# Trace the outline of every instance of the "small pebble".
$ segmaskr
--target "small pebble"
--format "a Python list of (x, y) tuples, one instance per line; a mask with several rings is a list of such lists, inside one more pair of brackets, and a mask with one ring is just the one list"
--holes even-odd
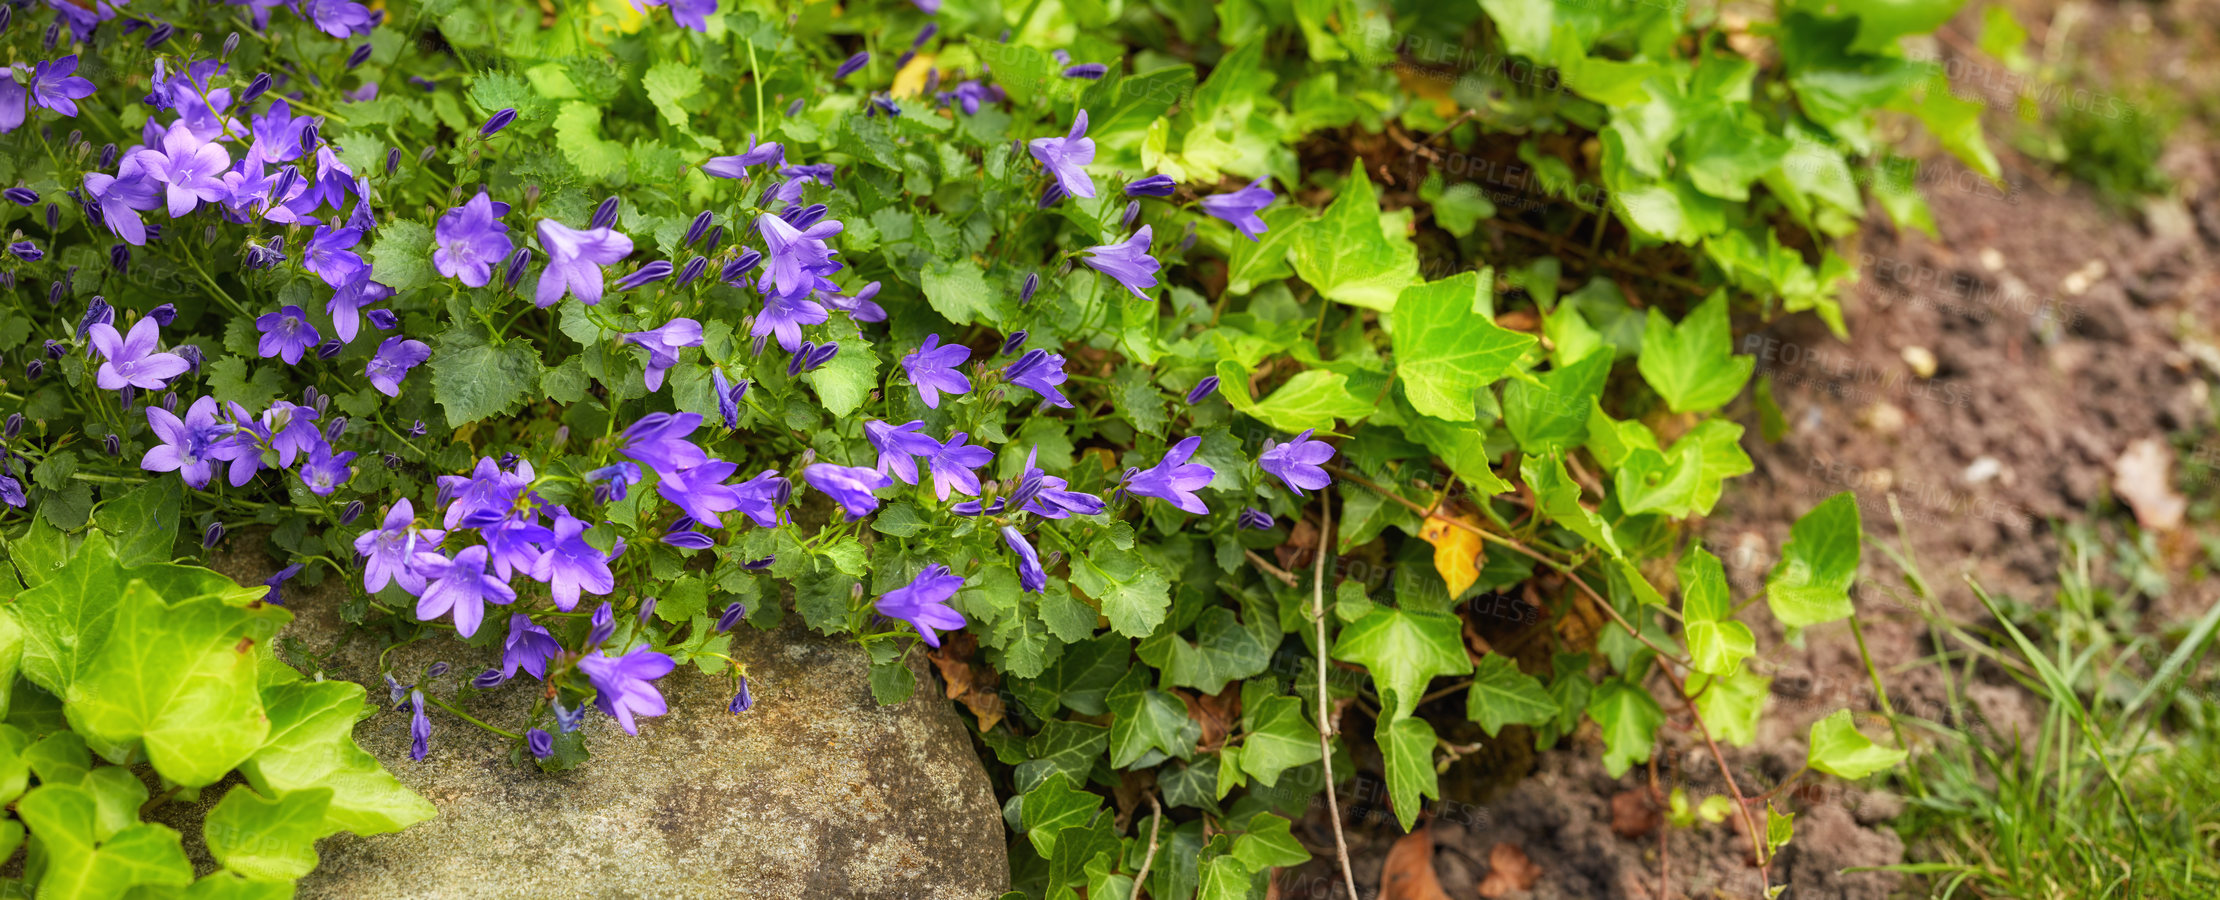
[(1923, 379), (1933, 378), (1938, 368), (1938, 360), (1929, 349), (1919, 346), (1909, 346), (1902, 349), (1900, 356), (1917, 376)]

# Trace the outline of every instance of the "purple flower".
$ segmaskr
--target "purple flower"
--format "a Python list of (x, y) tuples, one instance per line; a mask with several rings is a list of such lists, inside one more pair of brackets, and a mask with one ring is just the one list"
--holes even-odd
[(628, 734), (637, 734), (634, 715), (659, 716), (667, 711), (665, 701), (652, 683), (675, 669), (673, 658), (642, 645), (620, 657), (613, 658), (598, 650), (578, 661), (579, 669), (586, 673), (596, 692), (595, 702), (604, 712), (617, 719)]
[(481, 528), (508, 519), (529, 487), (533, 476), (529, 463), (521, 463), (516, 472), (505, 471), (493, 458), (480, 458), (470, 476), (440, 476), (439, 483), (441, 495), (453, 497), (445, 512), (444, 526), (451, 529), (460, 526)]
[(366, 366), (365, 375), (378, 391), (390, 397), (397, 397), (402, 380), (410, 369), (428, 360), (431, 352), (428, 345), (420, 341), (397, 336), (385, 339)]
[(1086, 136), (1088, 115), (1086, 110), (1079, 110), (1066, 137), (1037, 138), (1028, 143), (1029, 153), (1044, 166), (1066, 192), (1076, 197), (1091, 198), (1096, 197), (1096, 187), (1084, 167), (1093, 162), (1096, 150), (1094, 141)]
[(1185, 396), (1186, 403), (1191, 406), (1200, 402), (1215, 392), (1220, 385), (1221, 381), (1217, 375), (1209, 375), (1200, 380)]
[(728, 711), (735, 715), (744, 713), (753, 707), (753, 701), (747, 678), (743, 675), (739, 679), (738, 691), (728, 706)]
[(926, 456), (937, 498), (943, 501), (947, 500), (952, 489), (967, 496), (978, 496), (980, 484), (974, 470), (992, 461), (993, 452), (987, 448), (968, 445), (968, 435), (963, 432), (955, 432), (947, 442), (938, 446)]
[(872, 300), (881, 291), (881, 282), (873, 281), (865, 285), (853, 295), (845, 295), (837, 293), (819, 295), (826, 309), (844, 311), (857, 322), (873, 323), (886, 321), (887, 316), (883, 307)]
[(646, 348), (649, 356), (644, 378), (648, 391), (653, 392), (662, 387), (665, 371), (679, 363), (679, 352), (682, 348), (703, 346), (703, 332), (701, 324), (696, 320), (681, 317), (673, 319), (661, 327), (648, 331), (626, 333), (624, 341)]
[(1157, 465), (1146, 470), (1128, 469), (1125, 478), (1125, 489), (1136, 495), (1164, 499), (1178, 509), (1197, 515), (1207, 514), (1209, 510), (1194, 492), (1207, 486), (1215, 476), (1215, 471), (1207, 465), (1186, 462), (1200, 445), (1200, 437), (1188, 437), (1173, 445)]
[[(715, 539), (710, 535), (694, 530), (689, 525), (666, 532), (659, 541), (673, 547), (688, 551), (707, 549), (715, 545)], [(689, 524), (691, 519), (681, 519), (680, 524), (685, 525)]]
[(0, 502), (14, 508), (20, 509), (26, 507), (28, 500), (20, 481), (11, 475), (0, 474)]
[[(419, 620), (430, 621), (451, 612), (458, 634), (465, 638), (473, 636), (483, 620), (485, 603), (506, 604), (516, 599), (513, 590), (502, 580), (486, 572), (489, 551), (483, 545), (466, 548), (435, 569), (437, 573), (419, 598), (415, 613)], [(425, 561), (426, 568), (433, 568), (432, 561)]]
[(583, 230), (572, 229), (552, 220), (542, 218), (536, 226), (542, 247), (549, 257), (535, 292), (535, 305), (544, 308), (554, 305), (567, 294), (573, 294), (586, 305), (598, 305), (603, 293), (603, 274), (600, 267), (620, 261), (633, 251), (633, 243), (629, 238), (606, 227)]
[(162, 150), (143, 149), (134, 154), (148, 175), (167, 187), (168, 211), (173, 219), (191, 213), (201, 202), (220, 202), (228, 196), (229, 190), (221, 178), (231, 165), (230, 155), (220, 146), (197, 136), (183, 121), (173, 122), (161, 139)]
[(197, 490), (205, 487), (214, 475), (214, 462), (234, 460), (243, 451), (234, 437), (235, 426), (217, 421), (217, 403), (211, 397), (203, 397), (193, 402), (184, 420), (158, 406), (147, 406), (147, 415), (151, 429), (162, 443), (148, 450), (142, 459), (142, 470), (157, 472), (177, 471), (187, 485)]
[(623, 500), (628, 495), (629, 486), (642, 480), (642, 474), (636, 463), (620, 462), (587, 472), (586, 478), (607, 483), (593, 487), (595, 502), (605, 503)]
[(577, 604), (583, 592), (600, 596), (610, 594), (615, 588), (613, 574), (608, 564), (610, 557), (584, 540), (585, 522), (565, 513), (556, 516), (546, 545), (532, 565), (530, 575), (536, 581), (548, 584), (554, 601), (560, 609), (570, 612)]
[(433, 255), (434, 267), (444, 276), (458, 279), (467, 286), (482, 287), (491, 281), (493, 266), (504, 260), (515, 247), (500, 219), (509, 212), (509, 204), (492, 201), (486, 192), (482, 190), (463, 206), (451, 208), (437, 223), (435, 234), (438, 246)]
[(920, 420), (896, 426), (877, 420), (869, 420), (864, 425), (866, 437), (879, 454), (876, 469), (881, 473), (898, 477), (905, 483), (914, 485), (918, 483), (918, 470), (914, 458), (936, 452), (941, 447), (938, 442), (921, 433), (925, 423)]
[(976, 115), (982, 103), (999, 100), (1000, 91), (999, 87), (990, 87), (976, 80), (967, 80), (957, 83), (952, 90), (939, 94), (937, 99), (944, 105), (953, 103), (963, 110), (966, 115)]
[(823, 278), (842, 267), (831, 258), (838, 253), (825, 245), (825, 240), (841, 232), (844, 226), (838, 220), (826, 220), (812, 224), (805, 229), (798, 229), (777, 215), (759, 215), (755, 223), (766, 244), (764, 271), (758, 278), (758, 289), (768, 295), (795, 297), (822, 288), (838, 291), (838, 286)]
[(613, 636), (615, 628), (612, 605), (607, 602), (602, 602), (590, 617), (590, 628), (586, 643), (587, 647), (597, 647)]
[(351, 342), (360, 329), (360, 307), (389, 298), (394, 294), (390, 288), (371, 279), (369, 270), (366, 266), (351, 280), (336, 291), (327, 303), (327, 311), (333, 322), (335, 332), (343, 342)]
[(412, 502), (404, 496), (389, 509), (379, 528), (358, 536), (354, 543), (356, 551), (367, 559), (364, 574), (364, 589), (372, 594), (384, 589), (388, 583), (398, 582), (410, 594), (420, 593), (425, 587), (424, 574), (414, 565), (418, 546), (436, 546), (444, 536), (444, 531), (417, 529)]
[(735, 510), (748, 517), (760, 527), (776, 527), (779, 523), (779, 508), (791, 499), (792, 485), (774, 469), (766, 469), (749, 479), (730, 488), (739, 501)]
[(1326, 442), (1311, 439), (1314, 430), (1306, 430), (1287, 443), (1280, 444), (1267, 439), (1266, 446), (1258, 461), (1260, 467), (1267, 473), (1279, 478), (1300, 498), (1305, 490), (1318, 490), (1330, 485), (1331, 479), (1321, 465), (1335, 456), (1335, 448)]
[(1069, 490), (1068, 483), (1064, 478), (1047, 474), (1036, 466), (1037, 446), (1028, 455), (1025, 471), (1021, 477), (1018, 489), (1012, 492), (1009, 499), (1013, 505), (1028, 512), (1050, 519), (1063, 519), (1072, 514), (1091, 515), (1102, 513), (1106, 508), (1104, 502), (1096, 495)]
[(1263, 185), (1269, 176), (1259, 178), (1246, 187), (1235, 191), (1202, 198), (1200, 204), (1203, 210), (1210, 215), (1231, 223), (1253, 242), (1269, 229), (1257, 213), (1276, 200), (1276, 195)]
[(516, 108), (504, 108), (491, 115), (481, 127), (480, 131), (481, 137), (490, 137), (504, 129), (515, 120), (518, 114)]
[(1100, 63), (1083, 63), (1068, 67), (1063, 72), (1064, 77), (1089, 80), (1098, 80), (1104, 77), (1108, 71), (1108, 65)]
[(739, 155), (714, 157), (704, 162), (702, 168), (705, 173), (717, 177), (737, 179), (745, 181), (748, 177), (746, 169), (751, 166), (768, 164), (776, 167), (784, 158), (782, 144), (775, 142), (756, 144), (751, 136), (749, 150)]
[(352, 248), (359, 244), (363, 232), (354, 228), (332, 229), (329, 225), (318, 228), (312, 237), (302, 248), (301, 263), (304, 268), (319, 275), (327, 284), (335, 288), (342, 287), (369, 270), (367, 264)]
[(1042, 396), (1044, 404), (1068, 409), (1074, 406), (1057, 388), (1069, 378), (1063, 370), (1065, 360), (1062, 355), (1035, 348), (1027, 352), (1004, 369), (1005, 377), (1014, 385), (1032, 390)]
[(328, 444), (319, 443), (311, 451), (307, 460), (297, 471), (297, 475), (312, 493), (318, 496), (330, 496), (340, 484), (345, 483), (354, 474), (350, 463), (358, 456), (353, 450), (333, 454)]
[(305, 312), (300, 307), (289, 305), (276, 312), (258, 317), (254, 322), (262, 334), (258, 343), (258, 353), (265, 358), (278, 357), (289, 365), (297, 364), (305, 352), (321, 340), (319, 333), (308, 321)]
[(78, 65), (78, 55), (72, 54), (52, 61), (38, 62), (33, 70), (29, 87), (31, 102), (66, 117), (75, 117), (78, 111), (75, 101), (88, 97), (96, 90), (90, 80), (74, 75)]
[(531, 728), (526, 733), (526, 741), (528, 750), (536, 759), (545, 760), (554, 754), (553, 738), (546, 730), (539, 728)]
[(906, 622), (916, 630), (927, 645), (938, 648), (941, 644), (937, 631), (952, 631), (963, 628), (967, 623), (963, 615), (948, 605), (948, 601), (963, 587), (964, 578), (953, 575), (947, 566), (936, 563), (925, 567), (909, 584), (881, 595), (873, 604), (881, 615)]
[(378, 20), (367, 7), (352, 0), (300, 0), (299, 8), (303, 16), (327, 35), (343, 40), (369, 34)]
[(1021, 585), (1025, 591), (1038, 593), (1045, 590), (1047, 575), (1041, 564), (1036, 550), (1014, 526), (1003, 526), (999, 531), (1005, 543), (1017, 557)]
[(427, 756), (431, 731), (430, 723), (425, 708), (425, 698), (421, 690), (414, 689), (410, 690), (410, 702), (413, 708), (410, 728), (411, 736), (410, 758), (415, 761), (421, 761)]
[(267, 589), (262, 601), (276, 605), (283, 605), (282, 585), (300, 572), (303, 568), (302, 564), (294, 563), (283, 568), (262, 582)]
[[(132, 245), (143, 246), (146, 240), (146, 230), (139, 212), (160, 208), (163, 204), (158, 182), (146, 173), (142, 161), (149, 157), (144, 151), (125, 158), (117, 176), (95, 172), (87, 173), (83, 181), (91, 202), (87, 205), (98, 210), (100, 220), (116, 235)], [(0, 76), (0, 83), (8, 80)]]
[(848, 58), (837, 67), (832, 77), (835, 81), (841, 80), (860, 69), (869, 62), (870, 54), (866, 51), (859, 51)]
[(750, 335), (757, 338), (775, 334), (781, 347), (790, 352), (797, 350), (802, 343), (801, 326), (825, 323), (829, 319), (825, 308), (804, 294), (788, 297), (766, 294), (762, 311), (756, 317)]
[(1169, 176), (1158, 174), (1148, 176), (1129, 183), (1124, 188), (1124, 193), (1130, 197), (1168, 197), (1176, 191), (1177, 182)]
[(689, 516), (712, 527), (724, 527), (718, 513), (739, 509), (742, 500), (733, 487), (722, 483), (738, 469), (735, 463), (712, 459), (701, 464), (674, 471), (659, 471), (658, 493)]
[(1276, 526), (1276, 520), (1269, 514), (1253, 508), (1245, 508), (1237, 515), (1237, 527), (1250, 530), (1268, 530)]
[(127, 335), (120, 334), (109, 322), (94, 323), (89, 330), (90, 341), (103, 360), (96, 373), (96, 385), (105, 390), (118, 390), (128, 386), (150, 391), (163, 389), (169, 380), (186, 372), (190, 366), (184, 358), (172, 353), (154, 352), (159, 340), (159, 325), (153, 317), (144, 317), (135, 322)]
[(623, 432), (620, 453), (661, 473), (666, 474), (705, 463), (709, 460), (704, 451), (686, 438), (702, 423), (702, 415), (694, 413), (657, 413), (644, 416)]
[(1160, 263), (1147, 253), (1153, 239), (1151, 226), (1144, 225), (1131, 237), (1122, 243), (1089, 247), (1081, 261), (1087, 266), (1110, 276), (1143, 300), (1151, 299), (1144, 291), (1157, 285), (1156, 274)]
[(876, 510), (879, 501), (871, 492), (892, 485), (893, 479), (871, 468), (843, 466), (820, 463), (805, 467), (804, 477), (808, 484), (831, 497), (845, 509), (850, 519), (860, 518)]
[(940, 393), (965, 394), (971, 390), (973, 384), (957, 369), (972, 355), (969, 348), (959, 344), (940, 346), (940, 336), (934, 333), (926, 339), (918, 350), (904, 357), (901, 363), (928, 408), (937, 408)]
[(668, 5), (672, 12), (674, 22), (682, 27), (699, 32), (708, 31), (707, 17), (717, 11), (717, 0), (669, 0)]

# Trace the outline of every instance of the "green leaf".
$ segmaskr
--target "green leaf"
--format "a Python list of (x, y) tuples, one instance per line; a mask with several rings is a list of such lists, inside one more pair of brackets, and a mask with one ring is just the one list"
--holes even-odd
[(260, 747), (268, 731), (258, 687), (257, 656), (251, 644), (268, 639), (291, 615), (278, 607), (240, 608), (213, 597), (190, 599), (172, 605), (137, 580), (126, 587), (114, 623), (100, 654), (64, 692), (65, 711), (73, 728), (107, 756), (142, 745), (149, 761), (167, 780), (192, 787), (214, 784)]
[(174, 478), (155, 478), (115, 499), (102, 503), (94, 517), (95, 525), (116, 538), (115, 552), (118, 562), (126, 567), (169, 562), (177, 536), (183, 493), (182, 481)]
[(564, 102), (554, 121), (556, 146), (567, 160), (583, 175), (589, 178), (600, 178), (622, 171), (628, 158), (623, 146), (603, 137), (599, 128), (605, 112), (593, 104), (574, 100)]
[(1021, 796), (1021, 817), (1026, 835), (1036, 851), (1045, 858), (1054, 856), (1058, 838), (1068, 829), (1085, 826), (1100, 810), (1101, 798), (1094, 793), (1077, 788), (1071, 779), (1058, 773), (1046, 779), (1039, 785)]
[(869, 673), (869, 684), (875, 700), (882, 706), (898, 705), (908, 700), (915, 692), (917, 685), (915, 674), (906, 663), (899, 659), (889, 663), (873, 663)]
[(432, 282), (436, 276), (430, 261), (434, 236), (432, 230), (413, 220), (400, 219), (381, 224), (375, 245), (370, 250), (373, 280), (398, 292), (410, 290)]
[(1600, 726), (1606, 745), (1604, 764), (1606, 773), (1615, 778), (1623, 776), (1632, 764), (1649, 760), (1655, 741), (1655, 731), (1665, 718), (1662, 710), (1645, 689), (1613, 679), (1598, 687), (1587, 704), (1587, 713)]
[(192, 867), (184, 855), (179, 834), (166, 826), (148, 823), (133, 825), (100, 842), (95, 836), (99, 814), (98, 802), (90, 791), (72, 784), (47, 784), (28, 793), (18, 802), (17, 813), (43, 850), (44, 870), (37, 881), (37, 894), (45, 897), (112, 900), (139, 886), (184, 887), (192, 882)]
[(689, 126), (689, 112), (679, 103), (702, 89), (703, 77), (699, 67), (679, 62), (675, 59), (665, 59), (648, 69), (643, 76), (642, 85), (650, 101), (661, 114), (664, 120), (674, 127), (683, 130)]
[(919, 274), (921, 289), (930, 305), (951, 322), (958, 325), (1001, 322), (1008, 318), (996, 291), (990, 289), (978, 264), (966, 259), (950, 261), (936, 259), (926, 265)]
[(1248, 389), (1250, 375), (1247, 368), (1232, 360), (1220, 360), (1215, 371), (1221, 381), (1220, 394), (1237, 410), (1289, 434), (1307, 430), (1336, 431), (1338, 421), (1360, 422), (1376, 410), (1371, 403), (1350, 393), (1346, 375), (1321, 369), (1309, 369), (1298, 373), (1262, 401), (1253, 400)]
[(1252, 610), (1250, 622), (1244, 625), (1230, 608), (1216, 606), (1204, 611), (1195, 626), (1196, 641), (1192, 643), (1167, 631), (1145, 639), (1137, 650), (1142, 659), (1162, 671), (1165, 684), (1176, 687), (1192, 688), (1202, 694), (1214, 695), (1222, 691), (1228, 682), (1247, 678), (1264, 671), (1281, 636), (1277, 623)]
[(1134, 768), (1153, 764), (1165, 757), (1189, 758), (1200, 738), (1200, 724), (1187, 716), (1184, 704), (1174, 696), (1147, 686), (1151, 675), (1146, 667), (1133, 667), (1109, 693), (1105, 701), (1113, 717), (1110, 733), (1110, 761), (1117, 768)]
[(1292, 241), (1295, 272), (1322, 295), (1334, 301), (1381, 311), (1391, 310), (1403, 288), (1418, 280), (1416, 250), (1406, 235), (1389, 236), (1384, 232), (1377, 192), (1365, 171), (1362, 159), (1357, 159), (1338, 196), (1320, 216), (1304, 226)]
[(1252, 703), (1251, 689), (1244, 684), (1243, 728), (1249, 735), (1243, 739), (1238, 761), (1240, 769), (1267, 786), (1275, 786), (1281, 773), (1288, 769), (1316, 762), (1322, 757), (1317, 730), (1305, 716), (1303, 699), (1291, 696), (1271, 696), (1268, 689), (1258, 689)]
[(1749, 379), (1756, 363), (1755, 357), (1734, 355), (1725, 292), (1716, 292), (1676, 326), (1654, 307), (1649, 311), (1637, 364), (1641, 375), (1675, 412), (1708, 411), (1731, 401)]
[(1438, 778), (1433, 759), (1433, 751), (1437, 744), (1437, 736), (1431, 725), (1422, 718), (1409, 717), (1390, 720), (1383, 718), (1377, 727), (1375, 738), (1381, 753), (1393, 809), (1404, 831), (1410, 830), (1423, 808), (1422, 796), (1440, 799)]
[(1452, 616), (1410, 612), (1388, 607), (1377, 607), (1368, 615), (1343, 629), (1333, 646), (1332, 657), (1364, 665), (1378, 685), (1383, 699), (1382, 717), (1398, 719), (1411, 716), (1429, 681), (1438, 676), (1464, 675), (1473, 669), (1462, 642), (1460, 621)]
[(203, 828), (210, 855), (222, 866), (249, 878), (268, 880), (294, 880), (306, 876), (319, 862), (314, 843), (320, 836), (333, 791), (325, 787), (290, 792), (274, 799), (261, 796), (243, 784), (233, 787), (207, 815)]
[(1715, 108), (1712, 113), (1687, 124), (1682, 136), (1682, 161), (1690, 181), (1698, 190), (1714, 197), (1740, 202), (1749, 200), (1749, 185), (1780, 165), (1790, 148), (1785, 140), (1748, 125), (1722, 108)]
[(1767, 576), (1767, 601), (1777, 619), (1791, 628), (1803, 628), (1844, 619), (1856, 612), (1848, 592), (1856, 576), (1861, 554), (1861, 518), (1855, 492), (1845, 491), (1832, 496), (1811, 509), (1794, 524), (1779, 561)]
[(455, 427), (506, 413), (525, 403), (538, 383), (542, 368), (537, 352), (527, 342), (515, 341), (497, 346), (486, 344), (475, 331), (463, 326), (442, 333), (437, 339), (428, 364), (432, 375), (434, 399), (445, 409), (448, 426)]
[(1520, 467), (1521, 477), (1533, 492), (1543, 514), (1557, 524), (1568, 529), (1616, 557), (1621, 555), (1613, 532), (1597, 513), (1584, 507), (1580, 502), (1581, 488), (1572, 478), (1562, 458), (1556, 455), (1538, 456), (1528, 455), (1522, 458)]
[(1767, 853), (1769, 857), (1790, 843), (1793, 837), (1793, 821), (1796, 816), (1792, 813), (1784, 814), (1777, 811), (1769, 800), (1767, 804), (1766, 827), (1766, 837)]
[(1071, 558), (1071, 581), (1074, 586), (1096, 600), (1115, 631), (1128, 637), (1146, 637), (1163, 621), (1170, 604), (1170, 582), (1164, 573), (1129, 550), (1121, 550), (1104, 540), (1096, 544), (1091, 552)]
[(1555, 58), (1551, 51), (1553, 42), (1554, 4), (1551, 0), (1480, 0), (1480, 6), (1495, 23), (1508, 52), (1544, 63)]
[(1505, 424), (1522, 450), (1530, 454), (1579, 446), (1586, 438), (1586, 426), (1593, 403), (1599, 395), (1610, 371), (1613, 354), (1598, 350), (1566, 366), (1557, 367), (1535, 378), (1539, 384), (1516, 378), (1505, 383), (1502, 405)]
[(1666, 455), (1654, 449), (1638, 448), (1626, 453), (1615, 474), (1614, 487), (1622, 509), (1627, 515), (1659, 513), (1684, 518), (1692, 513), (1702, 474), (1701, 444), (1697, 443), (1668, 459)]
[(1245, 863), (1253, 870), (1261, 871), (1273, 868), (1293, 867), (1310, 860), (1310, 853), (1292, 834), (1292, 820), (1269, 812), (1256, 814), (1249, 819), (1245, 832), (1234, 840), (1233, 856)]
[(1489, 305), (1484, 294), (1492, 289), (1492, 270), (1484, 269), (1478, 273), (1467, 271), (1452, 278), (1406, 288), (1399, 296), (1391, 316), (1397, 373), (1414, 408), (1423, 414), (1461, 423), (1476, 419), (1474, 391), (1509, 376), (1536, 340), (1532, 336), (1500, 327), (1482, 311)]
[(858, 332), (847, 334), (839, 339), (840, 350), (831, 361), (804, 376), (815, 390), (825, 411), (837, 418), (848, 417), (861, 407), (878, 385), (878, 356), (870, 343)]
[(1290, 261), (1298, 236), (1310, 224), (1306, 208), (1289, 203), (1276, 205), (1259, 213), (1268, 230), (1256, 241), (1235, 240), (1228, 255), (1226, 291), (1238, 296), (1247, 295), (1258, 287), (1284, 278), (1291, 273)]
[(1511, 658), (1501, 653), (1490, 653), (1482, 657), (1475, 670), (1473, 682), (1467, 693), (1467, 717), (1479, 724), (1488, 736), (1495, 737), (1503, 727), (1514, 724), (1536, 725), (1551, 720), (1559, 713), (1558, 706), (1539, 680), (1522, 672)]
[(1769, 689), (1771, 680), (1745, 668), (1731, 677), (1716, 678), (1696, 672), (1687, 680), (1686, 688), (1695, 699), (1697, 710), (1720, 741), (1737, 746), (1749, 746), (1757, 737), (1757, 726)]
[(1685, 632), (1693, 666), (1697, 671), (1718, 676), (1732, 676), (1740, 669), (1741, 663), (1755, 652), (1754, 635), (1747, 625), (1731, 618), (1731, 600), (1723, 568), (1718, 559), (1698, 544), (1685, 554), (1677, 567), (1681, 586)]
[(1808, 763), (1811, 768), (1851, 780), (1861, 779), (1899, 764), (1908, 756), (1905, 751), (1878, 746), (1856, 729), (1850, 710), (1844, 709), (1834, 713), (1814, 724), (1810, 730)]
[(268, 736), (257, 751), (237, 767), (256, 790), (270, 796), (324, 787), (334, 791), (322, 830), (326, 834), (343, 830), (363, 835), (395, 832), (435, 814), (432, 804), (405, 788), (372, 757), (357, 746), (352, 736), (355, 723), (371, 715), (362, 686), (342, 681), (300, 681), (266, 686), (262, 697), (268, 720)]

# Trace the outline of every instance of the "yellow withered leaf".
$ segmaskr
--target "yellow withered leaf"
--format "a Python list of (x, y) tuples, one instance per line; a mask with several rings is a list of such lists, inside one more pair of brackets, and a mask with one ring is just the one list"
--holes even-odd
[[(1453, 598), (1463, 594), (1477, 579), (1484, 549), (1477, 531), (1478, 522), (1471, 514), (1464, 514), (1454, 520), (1438, 515), (1430, 516), (1421, 528), (1419, 536), (1434, 545), (1434, 563), (1437, 571), (1443, 578)], [(1457, 523), (1468, 525), (1471, 529), (1459, 527)]]

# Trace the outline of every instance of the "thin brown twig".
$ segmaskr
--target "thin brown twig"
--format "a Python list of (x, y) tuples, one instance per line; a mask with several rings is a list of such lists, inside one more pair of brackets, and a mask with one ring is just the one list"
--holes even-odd
[(1318, 551), (1314, 566), (1313, 614), (1318, 656), (1317, 665), (1318, 728), (1325, 790), (1340, 869), (1351, 900), (1359, 900), (1349, 859), (1349, 853), (1341, 822), (1331, 761), (1329, 701), (1326, 670), (1328, 665), (1329, 650), (1326, 643), (1326, 625), (1323, 595), (1327, 556), (1333, 530), (1330, 496), (1321, 493), (1321, 522)]
[(1488, 225), (1531, 239), (1559, 244), (1564, 249), (1593, 263), (1628, 274), (1651, 278), (1661, 283), (1698, 295), (1709, 294), (1712, 289), (1681, 276), (1648, 268), (1615, 256), (1605, 256), (1575, 245), (1561, 243), (1559, 237), (1521, 223), (1501, 218), (1486, 219)]
[(1246, 558), (1261, 570), (1275, 578), (1291, 588), (1299, 587), (1299, 579), (1291, 573), (1275, 565), (1253, 550), (1244, 550)]
[(1148, 795), (1154, 814), (1149, 839), (1149, 846), (1134, 882), (1134, 889), (1130, 900), (1140, 900), (1150, 870), (1159, 847), (1158, 837), (1163, 811), (1157, 796), (1153, 792)]

